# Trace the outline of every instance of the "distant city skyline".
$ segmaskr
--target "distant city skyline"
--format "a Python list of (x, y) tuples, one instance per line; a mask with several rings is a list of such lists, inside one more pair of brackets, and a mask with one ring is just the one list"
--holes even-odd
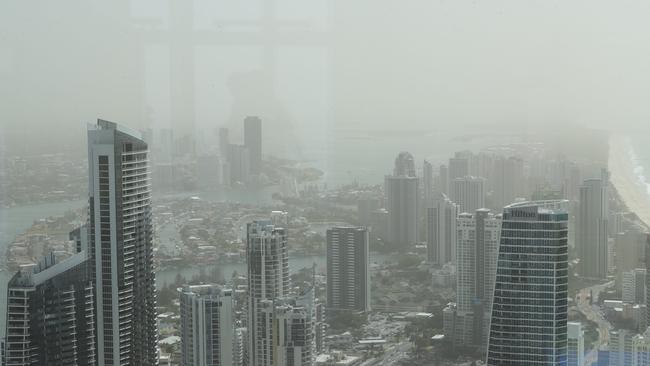
[(0, 293), (0, 364), (72, 366), (330, 366), (415, 365), (650, 366), (650, 108), (650, 51), (648, 44), (650, 3), (504, 1), (272, 0), (255, 1), (141, 0), (46, 2), (0, 1)]
[[(136, 298), (140, 311), (129, 326), (136, 331), (124, 335), (130, 337), (153, 325), (151, 336), (167, 335), (154, 355), (164, 363), (178, 356), (195, 363), (244, 365), (247, 360), (257, 365), (285, 364), (290, 361), (312, 366), (317, 358), (348, 357), (327, 350), (340, 336), (352, 342), (345, 333), (326, 335), (327, 323), (357, 322), (365, 335), (360, 341), (361, 348), (393, 340), (377, 339), (362, 324), (374, 324), (387, 313), (403, 312), (404, 324), (381, 319), (411, 338), (415, 328), (404, 325), (417, 319), (442, 316), (443, 329), (428, 327), (421, 332), (442, 331), (453, 353), (468, 348), (478, 353), (498, 347), (489, 357), (527, 357), (540, 351), (534, 347), (522, 356), (487, 335), (514, 330), (510, 324), (519, 319), (506, 300), (536, 300), (522, 295), (521, 276), (535, 277), (530, 266), (538, 258), (553, 264), (558, 280), (553, 297), (564, 297), (562, 268), (568, 268), (567, 250), (555, 256), (541, 255), (535, 247), (544, 244), (544, 251), (560, 250), (568, 244), (566, 204), (562, 201), (522, 202), (527, 196), (554, 197), (581, 191), (574, 177), (592, 175), (596, 166), (578, 167), (563, 157), (547, 160), (523, 148), (520, 159), (510, 148), (488, 152), (458, 151), (452, 157), (471, 174), (453, 180), (450, 188), (460, 205), (479, 207), (472, 213), (462, 212), (458, 204), (441, 192), (446, 171), (405, 151), (396, 154), (391, 174), (385, 176), (384, 186), (354, 184), (331, 189), (322, 184), (295, 185), (289, 196), (276, 195), (271, 204), (214, 202), (214, 198), (162, 196), (156, 214), (150, 204), (152, 198), (148, 140), (150, 130), (141, 134), (126, 127), (101, 120), (89, 130), (89, 158), (90, 219), (82, 226), (77, 213), (67, 214), (77, 228), (65, 236), (69, 241), (49, 248), (69, 259), (43, 265), (44, 273), (57, 279), (46, 284), (56, 293), (58, 280), (75, 285), (79, 296), (67, 298), (83, 307), (84, 278), (78, 270), (67, 275), (86, 251), (97, 258), (87, 263), (103, 263), (106, 280), (122, 265), (99, 252), (97, 243), (111, 243), (116, 236), (107, 228), (123, 219), (111, 217), (111, 207), (120, 208), (127, 218), (118, 233), (141, 250), (132, 259), (129, 245), (115, 247), (127, 264), (123, 271), (129, 281), (131, 259), (137, 264), (142, 294)], [(615, 206), (602, 208), (601, 227), (623, 234), (608, 233), (608, 275), (620, 272), (618, 300), (638, 329), (644, 329), (645, 269), (637, 267), (645, 252), (639, 240), (640, 224), (623, 210), (607, 179), (598, 192)], [(246, 249), (246, 276), (210, 276), (218, 283), (205, 283), (205, 273), (188, 281), (176, 275), (174, 292), (180, 308), (165, 295), (165, 305), (155, 308), (148, 295), (153, 287), (153, 274), (149, 270), (155, 244), (157, 264), (169, 271), (168, 263), (193, 259), (201, 264), (219, 262), (224, 255), (236, 262), (238, 250)], [(202, 168), (222, 164), (216, 155), (192, 156), (190, 140), (179, 140), (171, 149), (175, 162), (153, 159), (155, 177), (165, 180), (165, 172), (171, 172), (208, 186), (224, 178), (207, 174)], [(320, 270), (289, 272), (290, 250), (322, 257)], [(567, 347), (542, 347), (574, 363), (580, 355), (580, 331), (567, 331)], [(97, 338), (111, 336), (107, 318), (98, 315), (91, 327), (78, 320), (74, 333), (95, 332)], [(634, 350), (650, 347), (641, 333), (616, 329), (620, 342)], [(40, 313), (23, 305), (39, 303), (37, 297), (26, 295), (21, 309), (12, 308), (7, 316), (29, 322)], [(107, 282), (90, 276), (94, 288), (105, 288), (96, 300), (111, 305), (115, 286), (100, 285)], [(28, 279), (14, 282), (13, 294), (47, 288)], [(153, 243), (153, 225), (166, 227), (164, 235), (179, 235), (163, 246)], [(286, 168), (269, 158), (262, 163), (268, 178), (287, 180), (274, 174)], [(92, 353), (110, 360), (114, 352), (94, 352), (95, 343), (75, 348), (79, 358)], [(146, 357), (151, 339), (134, 341), (136, 351), (123, 357)], [(501, 227), (499, 200), (517, 200), (504, 209), (508, 225)], [(30, 351), (15, 349), (7, 339), (4, 344), (18, 357), (32, 357)], [(118, 299), (131, 290), (128, 280), (117, 294), (118, 306), (130, 302)], [(441, 312), (428, 313), (430, 300), (447, 305)], [(19, 242), (9, 253), (12, 263), (24, 252)], [(224, 129), (221, 133), (228, 145), (249, 153), (248, 146), (232, 144)], [(413, 352), (386, 353), (387, 361), (394, 357), (416, 357)], [(528, 283), (540, 297), (550, 294), (543, 286)], [(20, 240), (37, 243), (51, 240), (39, 235)], [(553, 309), (560, 318), (570, 319), (561, 304)], [(70, 348), (45, 345), (48, 355)], [(585, 312), (584, 295), (576, 296), (579, 312)], [(558, 238), (547, 233), (558, 223), (562, 227)], [(396, 239), (401, 224), (411, 239)], [(248, 141), (257, 141), (259, 129), (253, 128)], [(244, 184), (238, 188), (251, 193), (256, 187)], [(178, 186), (169, 185), (162, 192), (178, 192)], [(297, 238), (289, 241), (288, 229), (295, 230)], [(617, 343), (612, 343), (609, 351), (618, 356)], [(310, 168), (294, 167), (300, 175)], [(155, 323), (151, 321), (160, 311), (165, 311)], [(576, 209), (576, 223), (584, 216)], [(400, 301), (390, 297), (397, 289)], [(532, 223), (544, 227), (521, 228)], [(15, 276), (29, 278), (23, 270)], [(238, 236), (245, 225), (245, 238)], [(573, 204), (579, 209), (579, 194)], [(250, 167), (244, 170), (254, 179)], [(98, 305), (88, 308), (97, 313)]]

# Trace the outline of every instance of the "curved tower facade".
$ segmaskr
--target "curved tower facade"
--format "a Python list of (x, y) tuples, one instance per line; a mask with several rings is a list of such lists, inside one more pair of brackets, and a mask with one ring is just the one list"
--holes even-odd
[(568, 262), (567, 246), (568, 224), (567, 201), (535, 201), (514, 204), (504, 208), (494, 294), (492, 308), (487, 360), (487, 365), (567, 365), (567, 308)]
[(248, 285), (249, 296), (248, 307), (249, 362), (250, 366), (269, 366), (274, 365), (274, 346), (270, 340), (274, 339), (274, 330), (267, 318), (269, 314), (264, 310), (269, 308), (264, 304), (267, 299), (272, 303), (275, 299), (288, 296), (290, 280), (289, 274), (287, 236), (285, 229), (273, 225), (271, 221), (255, 221), (247, 225), (247, 251)]
[(88, 130), (89, 194), (89, 255), (95, 284), (96, 302), (97, 362), (101, 365), (157, 365), (157, 340), (152, 217), (151, 210), (148, 147), (139, 134), (109, 121), (99, 120), (97, 124)]

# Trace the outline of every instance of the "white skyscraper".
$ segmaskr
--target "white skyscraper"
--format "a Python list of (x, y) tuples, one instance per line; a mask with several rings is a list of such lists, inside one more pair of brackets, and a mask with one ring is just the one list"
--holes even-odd
[(428, 262), (440, 265), (450, 262), (456, 263), (456, 238), (457, 234), (456, 229), (456, 223), (458, 212), (458, 206), (442, 193), (436, 192), (431, 202), (427, 204), (426, 213), (426, 229), (427, 251), (427, 258)]
[(496, 270), (501, 224), (501, 217), (493, 215), (486, 209), (479, 209), (474, 214), (464, 213), (459, 215), (457, 222), (457, 240), (456, 257), (457, 279), (456, 292), (457, 296), (454, 317), (453, 341), (455, 345), (464, 346), (473, 346), (485, 351), (487, 339)]
[(591, 179), (585, 180), (583, 185), (579, 189), (579, 208), (576, 218), (576, 248), (578, 256), (580, 259), (580, 275), (590, 278), (606, 278), (608, 271), (608, 194), (607, 192), (608, 180), (607, 172), (603, 170), (602, 179)]
[(248, 285), (249, 296), (248, 307), (249, 366), (274, 366), (273, 341), (277, 335), (273, 334), (272, 321), (269, 317), (268, 306), (261, 303), (265, 300), (271, 301), (288, 296), (290, 283), (288, 260), (287, 234), (284, 228), (273, 226), (270, 221), (255, 221), (247, 225), (247, 251)]
[(89, 199), (89, 251), (95, 283), (96, 301), (97, 360), (99, 365), (157, 365), (157, 340), (152, 218), (150, 197), (151, 193), (147, 145), (136, 132), (108, 121), (98, 120), (97, 125), (88, 129)]
[(215, 285), (194, 285), (180, 288), (181, 342), (181, 366), (226, 366), (233, 365), (234, 361), (233, 352), (236, 346), (234, 342), (233, 305), (232, 290)]
[(470, 213), (480, 208), (485, 208), (485, 182), (484, 178), (479, 177), (465, 176), (467, 177), (457, 178), (452, 181), (451, 192), (450, 199), (459, 206), (459, 212), (466, 212)]
[(584, 331), (582, 328), (582, 324), (578, 322), (568, 322), (567, 325), (568, 338), (567, 347), (567, 366), (584, 366)]

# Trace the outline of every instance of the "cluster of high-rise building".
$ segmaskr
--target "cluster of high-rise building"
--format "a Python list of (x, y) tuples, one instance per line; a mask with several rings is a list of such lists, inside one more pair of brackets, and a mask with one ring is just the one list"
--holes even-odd
[[(625, 244), (628, 253), (611, 258), (610, 216), (607, 172), (603, 170), (600, 178), (580, 181), (580, 170), (573, 164), (560, 160), (531, 159), (527, 161), (516, 157), (484, 153), (458, 152), (436, 171), (428, 160), (422, 165), (422, 177), (418, 177), (412, 154), (402, 152), (397, 157), (393, 174), (385, 177), (385, 207), (381, 207), (382, 200), (365, 197), (359, 202), (360, 221), (374, 228), (372, 214), (384, 210), (388, 217), (388, 233), (381, 238), (398, 250), (404, 252), (413, 250), (416, 243), (426, 242), (428, 262), (437, 267), (450, 263), (455, 272), (456, 300), (443, 310), (443, 326), (446, 337), (455, 347), (472, 348), (485, 353), (489, 365), (556, 364), (582, 365), (584, 361), (584, 330), (580, 323), (568, 323), (569, 212), (575, 210), (575, 247), (580, 259), (578, 272), (583, 277), (603, 279), (616, 267), (620, 272), (618, 281), (631, 301), (645, 300), (645, 274), (637, 266), (639, 251), (637, 241)], [(637, 239), (636, 234), (621, 234), (621, 243), (625, 237)], [(618, 228), (624, 227), (623, 221), (617, 216)], [(614, 260), (626, 263), (614, 267)]]
[(222, 184), (227, 185), (247, 184), (251, 181), (252, 177), (258, 176), (262, 170), (262, 122), (260, 118), (256, 116), (247, 116), (244, 121), (244, 140), (243, 144), (234, 144), (230, 142), (229, 136), (229, 132), (227, 128), (220, 128), (219, 133), (220, 169), (222, 173), (221, 180)]
[[(248, 282), (245, 328), (234, 321), (232, 290), (215, 285), (197, 285), (180, 288), (182, 356), (182, 365), (254, 365), (258, 366), (295, 365), (307, 366), (314, 365), (317, 354), (322, 352), (325, 328), (325, 314), (322, 304), (316, 301), (313, 285), (297, 293), (290, 284), (288, 232), (277, 218), (273, 220), (259, 220), (248, 223), (246, 231)], [(370, 310), (370, 287), (368, 247), (369, 234), (367, 229), (362, 227), (333, 227), (327, 231), (327, 309), (333, 311), (351, 311), (364, 312)]]
[[(574, 243), (577, 260), (574, 267), (575, 273), (583, 278), (602, 281), (615, 274), (616, 289), (609, 292), (622, 300), (605, 300), (603, 313), (620, 323), (610, 333), (610, 343), (600, 352), (599, 364), (636, 366), (650, 364), (646, 308), (648, 292), (646, 229), (628, 213), (612, 211), (608, 172), (603, 169), (598, 178), (587, 179), (576, 185), (576, 167), (559, 165), (567, 174), (563, 179), (563, 189), (529, 192), (532, 198), (549, 198), (553, 200), (512, 203), (504, 207), (502, 215), (498, 215), (497, 245), (491, 248), (486, 246), (473, 253), (480, 253), (480, 258), (468, 255), (467, 248), (481, 248), (479, 243), (490, 237), (484, 225), (482, 234), (467, 232), (476, 229), (474, 222), (482, 211), (485, 216), (488, 210), (480, 209), (473, 215), (460, 208), (455, 219), (455, 257), (443, 256), (449, 247), (436, 239), (446, 231), (435, 219), (438, 210), (427, 210), (426, 229), (429, 262), (439, 265), (445, 261), (454, 261), (456, 272), (456, 301), (449, 304), (443, 313), (445, 333), (453, 345), (487, 350), (487, 364), (492, 365), (552, 364), (585, 365), (584, 329), (581, 323), (567, 322), (568, 256), (570, 238), (568, 234), (569, 220), (573, 220), (575, 230)], [(450, 176), (457, 175), (466, 168), (457, 155), (435, 180), (439, 182), (446, 176), (451, 197), (441, 196), (453, 204), (463, 201), (453, 187), (459, 179), (449, 180)], [(490, 330), (486, 332), (476, 307), (486, 302), (476, 292), (478, 283), (494, 290), (486, 295), (490, 310), (485, 318)], [(496, 186), (489, 188), (493, 205)], [(495, 252), (499, 255), (482, 264), (478, 260), (490, 258)], [(563, 201), (556, 198), (572, 196), (570, 200)], [(484, 278), (474, 276), (484, 270)], [(534, 169), (535, 165), (529, 164), (525, 169)]]
[[(457, 299), (442, 310), (444, 334), (453, 346), (483, 351), (488, 365), (583, 365), (585, 361), (583, 324), (568, 321), (569, 242), (570, 210), (574, 211), (576, 271), (583, 278), (602, 280), (613, 274), (621, 303), (645, 309), (649, 296), (646, 265), (650, 260), (644, 229), (610, 208), (609, 177), (604, 169), (599, 178), (580, 181), (580, 173), (571, 163), (528, 161), (515, 157), (459, 152), (437, 169), (425, 160), (420, 178), (412, 154), (402, 151), (395, 160), (393, 172), (385, 177), (383, 197), (367, 195), (359, 200), (359, 226), (339, 226), (326, 230), (327, 279), (327, 314), (343, 311), (363, 313), (371, 310), (369, 257), (371, 242), (379, 238), (402, 254), (426, 243), (426, 260), (433, 267), (452, 265)], [(1, 359), (5, 365), (158, 365), (149, 149), (141, 134), (101, 119), (88, 132), (89, 205), (87, 222), (69, 234), (77, 253), (63, 260), (49, 254), (33, 267), (21, 269), (9, 282), (7, 293), (7, 324)], [(186, 285), (178, 289), (180, 305), (181, 365), (223, 365), (259, 366), (312, 365), (323, 348), (325, 313), (323, 305), (316, 299), (314, 286), (297, 290), (290, 281), (287, 213), (277, 211), (269, 219), (250, 222), (246, 228), (247, 292), (243, 318), (237, 320), (233, 289), (215, 284)], [(261, 119), (249, 116), (244, 122), (244, 145), (230, 145), (227, 130), (220, 130), (220, 153), (226, 157), (229, 183), (246, 183), (251, 175), (261, 174)], [(646, 313), (636, 330), (617, 329), (611, 332), (608, 357), (611, 365), (650, 366), (650, 332), (645, 332), (650, 314)], [(530, 185), (546, 173), (543, 187)], [(553, 198), (545, 200), (527, 200), (522, 197)]]
[[(474, 213), (477, 209), (488, 208), (498, 213), (507, 205), (519, 200), (524, 201), (528, 199), (543, 200), (566, 198), (577, 202), (580, 188), (580, 169), (563, 159), (549, 159), (541, 155), (531, 157), (527, 160), (515, 156), (512, 150), (476, 153), (468, 151), (457, 152), (447, 162), (436, 169), (430, 161), (424, 159), (420, 177), (412, 154), (402, 151), (397, 156), (392, 174), (385, 176), (383, 197), (364, 197), (359, 202), (360, 224), (380, 229), (373, 234), (399, 252), (408, 252), (418, 243), (426, 242), (428, 247), (428, 260), (434, 264), (454, 263), (455, 243), (441, 238), (454, 236), (444, 231), (455, 231), (454, 217), (461, 213)], [(385, 233), (379, 231), (384, 228), (388, 228)], [(450, 214), (455, 209), (458, 214)], [(603, 194), (607, 196), (606, 187)]]
[[(264, 366), (287, 365), (313, 366), (317, 354), (323, 350), (325, 316), (322, 305), (316, 301), (313, 285), (297, 292), (290, 286), (288, 232), (280, 215), (272, 215), (274, 219), (249, 222), (246, 231), (248, 280), (248, 289), (244, 323), (235, 321), (232, 290), (219, 285), (195, 285), (179, 288), (181, 312), (181, 351), (182, 365), (210, 366), (215, 365), (259, 365)], [(329, 240), (332, 246), (337, 246), (343, 255), (351, 249), (350, 258), (366, 258), (365, 271), (356, 270), (349, 274), (347, 262), (341, 263), (334, 260), (327, 267), (335, 287), (344, 296), (357, 285), (354, 281), (367, 280), (367, 232), (362, 228), (332, 228), (333, 232), (341, 231), (340, 242), (335, 238)], [(343, 299), (343, 306), (364, 310), (368, 303), (367, 296), (354, 296), (349, 300)], [(350, 238), (346, 237), (345, 232), (361, 235)], [(355, 260), (352, 265), (363, 265), (363, 261)], [(354, 278), (354, 274), (365, 274), (361, 279)]]
[(243, 143), (234, 143), (228, 128), (223, 127), (218, 130), (218, 144), (196, 146), (195, 137), (188, 135), (177, 138), (171, 129), (148, 130), (144, 135), (144, 140), (152, 147), (152, 174), (157, 182), (156, 189), (162, 191), (180, 189), (192, 189), (197, 188), (209, 190), (222, 186), (226, 187), (246, 184), (257, 181), (262, 171), (262, 119), (256, 116), (247, 116), (243, 122)]
[[(474, 154), (466, 150), (456, 154), (436, 170), (431, 162), (425, 160), (422, 167), (422, 176), (418, 177), (414, 156), (402, 151), (396, 158), (393, 173), (385, 177), (384, 188), (385, 204), (382, 209), (382, 198), (365, 197), (359, 201), (359, 218), (361, 223), (380, 230), (384, 227), (382, 217), (387, 217), (387, 233), (374, 233), (395, 249), (402, 252), (412, 251), (416, 243), (426, 242), (428, 263), (439, 266), (452, 262), (456, 270), (457, 301), (445, 309), (445, 323), (446, 332), (458, 346), (486, 347), (492, 295), (496, 273), (496, 260), (501, 231), (501, 214), (503, 207), (543, 189), (563, 192), (576, 191), (575, 169), (564, 164), (539, 159), (525, 164), (521, 158), (490, 153)], [(552, 195), (541, 192), (537, 196), (547, 196)], [(487, 208), (492, 208), (496, 214), (491, 213)]]
[(472, 346), (479, 349), (485, 348), (490, 320), (491, 303), (494, 290), (497, 259), (501, 226), (501, 215), (494, 215), (487, 209), (477, 209), (474, 214), (464, 213), (460, 214), (457, 219), (456, 272), (456, 302), (448, 305), (443, 311), (444, 323), (447, 327), (446, 332), (452, 339), (454, 344), (460, 346)]
[[(111, 122), (100, 120), (88, 130), (89, 192), (88, 222), (70, 233), (77, 253), (61, 261), (52, 253), (33, 267), (22, 269), (9, 281), (6, 336), (3, 341), (2, 360), (5, 365), (158, 365), (156, 313), (152, 240), (151, 183), (147, 145), (140, 134)], [(322, 352), (325, 328), (324, 306), (316, 301), (313, 287), (297, 292), (290, 284), (286, 213), (274, 212), (270, 220), (250, 222), (247, 227), (248, 300), (244, 307), (247, 317), (236, 321), (233, 289), (213, 284), (186, 285), (178, 289), (180, 310), (181, 365), (313, 365), (318, 352)], [(327, 233), (328, 308), (334, 311), (370, 311), (369, 230), (363, 227), (333, 227)], [(261, 162), (260, 120), (251, 118), (246, 120), (245, 140), (252, 153), (251, 169), (259, 171)]]
[[(247, 225), (248, 300), (247, 313), (247, 325), (248, 345), (246, 361), (248, 365), (313, 365), (317, 353), (323, 350), (324, 327), (325, 315), (321, 304), (316, 302), (313, 286), (297, 294), (292, 291), (290, 284), (287, 229), (276, 225), (271, 221), (255, 221)], [(370, 310), (369, 243), (369, 234), (367, 229), (362, 227), (335, 227), (327, 230), (327, 309), (334, 311), (355, 311), (364, 312)]]
[(584, 353), (584, 334), (579, 323), (568, 325), (568, 201), (530, 201), (511, 204), (505, 207), (502, 214), (493, 215), (488, 209), (478, 209), (474, 214), (462, 213), (457, 216), (456, 274), (456, 301), (448, 305), (443, 311), (443, 323), (445, 334), (453, 346), (487, 353), (487, 365), (518, 365), (527, 364), (562, 365), (583, 365)]
[(244, 325), (234, 320), (233, 290), (217, 285), (202, 285), (186, 286), (179, 289), (181, 301), (181, 351), (182, 365), (210, 366), (217, 365), (313, 365), (317, 350), (317, 333), (322, 330), (317, 314), (318, 308), (312, 287), (297, 294), (291, 289), (288, 256), (287, 229), (280, 225), (280, 220), (264, 220), (248, 223), (246, 241), (247, 245), (248, 289)]
[(154, 279), (148, 149), (140, 134), (111, 122), (99, 120), (96, 126), (89, 127), (88, 135), (89, 208), (88, 223), (70, 234), (77, 240), (77, 253), (60, 262), (51, 254), (32, 268), (23, 268), (10, 279), (7, 292), (7, 321), (2, 362), (7, 365), (157, 365), (156, 301)]
[[(650, 284), (650, 276), (646, 276), (646, 269), (650, 261), (650, 236), (644, 235), (642, 239), (632, 232), (636, 229), (628, 227), (620, 237), (623, 241), (617, 241), (616, 245), (624, 245), (634, 248), (639, 244), (645, 247), (644, 257), (638, 258), (635, 250), (633, 250), (635, 259), (646, 262), (646, 268), (635, 268), (628, 271), (621, 269), (621, 288), (616, 289), (622, 292), (622, 299), (619, 303), (626, 308), (635, 310), (642, 305), (644, 309), (639, 315), (642, 319), (635, 321), (636, 328), (628, 328), (614, 329), (609, 332), (609, 344), (598, 353), (599, 364), (617, 366), (650, 366), (650, 330), (648, 326), (650, 319), (650, 312), (645, 312), (645, 306), (650, 299), (650, 295), (647, 289)], [(631, 261), (630, 267), (635, 267), (635, 261)], [(619, 280), (618, 275), (619, 270), (617, 267), (617, 281)]]

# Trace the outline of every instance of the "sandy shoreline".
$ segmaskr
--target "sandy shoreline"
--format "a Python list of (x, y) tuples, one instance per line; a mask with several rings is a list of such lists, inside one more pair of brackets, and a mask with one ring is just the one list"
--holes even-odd
[(627, 207), (629, 211), (634, 212), (647, 227), (650, 222), (650, 197), (646, 188), (638, 179), (634, 171), (635, 167), (635, 162), (631, 160), (629, 143), (628, 138), (622, 136), (611, 136), (609, 140), (609, 155), (608, 168), (610, 172), (610, 178), (611, 182), (616, 189), (622, 201)]

